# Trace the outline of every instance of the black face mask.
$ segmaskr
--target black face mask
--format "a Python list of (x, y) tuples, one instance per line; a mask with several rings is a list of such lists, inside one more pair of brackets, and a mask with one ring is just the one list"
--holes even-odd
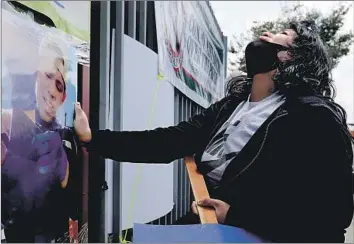
[(253, 78), (254, 75), (268, 72), (277, 68), (279, 61), (277, 54), (279, 51), (286, 50), (286, 48), (280, 45), (266, 42), (261, 40), (257, 40), (248, 44), (245, 51), (247, 74), (248, 78)]

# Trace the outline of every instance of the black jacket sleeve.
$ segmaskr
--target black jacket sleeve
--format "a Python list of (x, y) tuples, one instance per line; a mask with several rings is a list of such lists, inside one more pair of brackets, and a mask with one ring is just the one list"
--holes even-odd
[(274, 241), (281, 242), (338, 242), (334, 234), (336, 230), (344, 236), (344, 231), (350, 224), (353, 214), (352, 177), (352, 164), (353, 156), (348, 137), (345, 137), (340, 125), (335, 121), (334, 116), (325, 108), (312, 108), (297, 114), (288, 116), (286, 125), (282, 128), (274, 124), (270, 126), (269, 133), (275, 135), (267, 143), (271, 141), (272, 145), (267, 144), (267, 150), (270, 150), (267, 162), (269, 167), (262, 181), (255, 183), (262, 189), (257, 194), (250, 192), (252, 201), (247, 201), (247, 205), (240, 199), (235, 198), (230, 204), (230, 208), (226, 217), (226, 224), (244, 227), (256, 230), (260, 233), (267, 233), (268, 236), (277, 237)]
[(145, 163), (168, 163), (174, 160), (190, 155), (194, 155), (199, 148), (204, 144), (210, 134), (216, 117), (219, 111), (225, 102), (226, 98), (212, 105), (200, 114), (194, 116), (188, 121), (181, 122), (177, 126), (173, 126), (165, 128), (158, 128), (153, 130), (141, 131), (119, 131), (101, 130), (92, 132), (92, 140), (87, 146), (88, 150), (96, 153), (103, 157), (112, 159), (118, 161)]

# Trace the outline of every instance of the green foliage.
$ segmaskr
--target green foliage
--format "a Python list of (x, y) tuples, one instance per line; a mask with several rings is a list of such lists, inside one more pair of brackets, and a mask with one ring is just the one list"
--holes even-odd
[(329, 14), (325, 15), (315, 9), (307, 9), (299, 2), (295, 4), (286, 6), (282, 8), (282, 16), (273, 21), (269, 21), (261, 22), (255, 21), (253, 26), (251, 27), (249, 35), (242, 35), (239, 37), (233, 36), (229, 50), (229, 54), (233, 54), (233, 56), (239, 56), (235, 60), (229, 59), (229, 70), (232, 71), (237, 69), (246, 73), (245, 58), (243, 53), (246, 44), (250, 41), (259, 38), (263, 32), (268, 31), (273, 33), (277, 33), (285, 29), (291, 21), (311, 20), (314, 21), (319, 28), (320, 35), (323, 40), (327, 44), (329, 53), (333, 61), (333, 68), (337, 66), (341, 57), (348, 55), (350, 51), (350, 46), (353, 44), (354, 36), (352, 32), (344, 32), (340, 29), (344, 26), (344, 18), (352, 6), (347, 4), (339, 3)]

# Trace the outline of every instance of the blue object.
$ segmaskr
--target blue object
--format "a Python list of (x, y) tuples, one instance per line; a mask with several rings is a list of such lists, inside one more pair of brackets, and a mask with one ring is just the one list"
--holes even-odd
[(65, 7), (61, 2), (57, 1), (54, 0), (53, 2), (60, 7), (65, 9)]
[(133, 243), (260, 243), (264, 242), (259, 238), (252, 234), (240, 228), (217, 224), (181, 225), (158, 225), (138, 224), (134, 224), (133, 231)]

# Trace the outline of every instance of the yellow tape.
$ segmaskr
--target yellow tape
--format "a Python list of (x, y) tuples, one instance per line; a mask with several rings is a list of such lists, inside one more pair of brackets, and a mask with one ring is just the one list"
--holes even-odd
[(158, 80), (163, 80), (164, 79), (163, 74), (159, 72), (158, 75)]
[[(155, 89), (153, 97), (153, 101), (152, 101), (150, 114), (148, 122), (148, 128), (151, 128), (152, 126), (153, 119), (155, 114), (156, 103), (161, 82), (163, 79), (163, 77), (161, 73), (158, 74), (158, 79), (156, 83)], [(141, 164), (138, 165), (137, 173), (134, 186), (132, 198), (130, 205), (130, 208), (128, 218), (128, 223), (131, 223), (132, 219), (133, 210), (137, 193), (137, 191), (140, 181)], [(120, 234), (119, 238), (119, 242), (122, 243), (130, 243), (130, 242), (126, 240), (127, 236), (128, 230), (125, 230), (124, 239)]]

